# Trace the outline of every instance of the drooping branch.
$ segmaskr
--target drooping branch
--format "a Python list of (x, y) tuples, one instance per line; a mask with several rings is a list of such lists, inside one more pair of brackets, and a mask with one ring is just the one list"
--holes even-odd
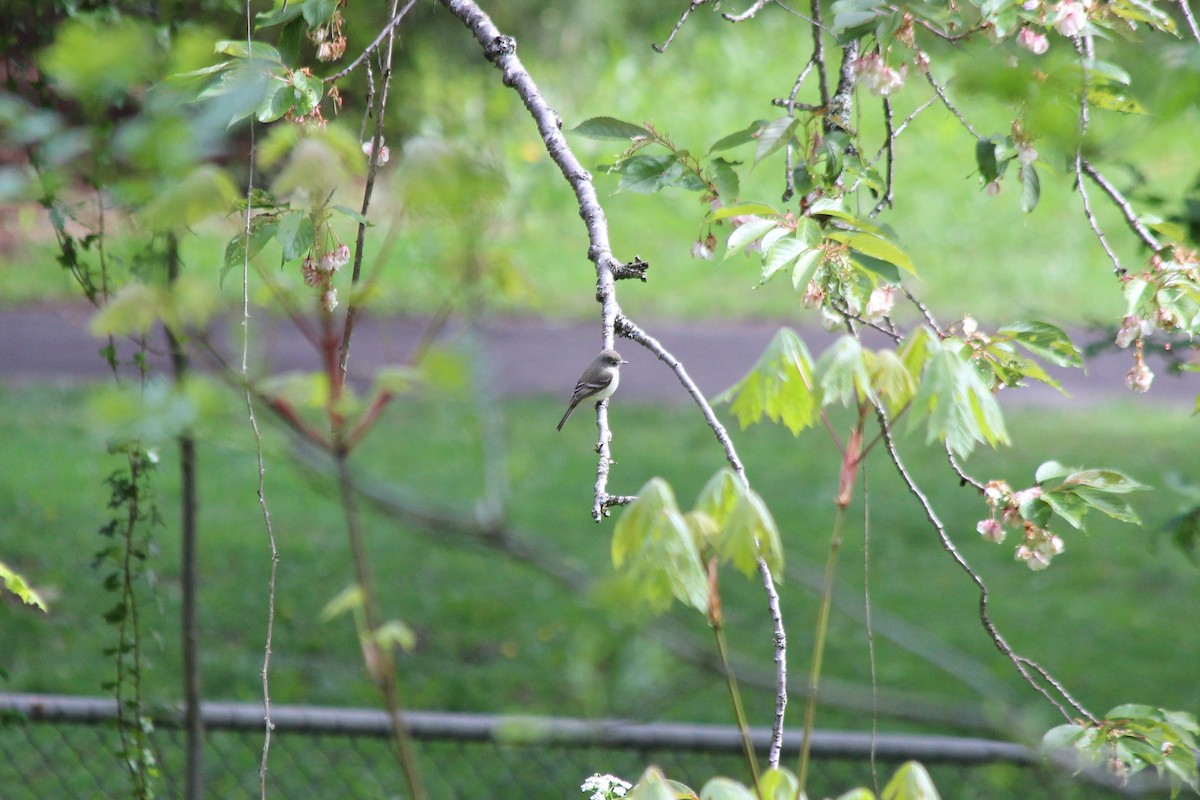
[(1080, 159), (1080, 169), (1100, 187), (1121, 212), (1129, 227), (1148, 248), (1157, 251), (1161, 246), (1157, 239), (1138, 218), (1130, 203), (1116, 187), (1086, 159)]
[(716, 1), (714, 0), (691, 0), (689, 5), (680, 16), (671, 32), (662, 45), (652, 44), (652, 49), (659, 53), (664, 53), (687, 20), (694, 11), (701, 6)]
[(981, 134), (977, 131), (959, 110), (951, 101), (947, 95), (944, 88), (935, 80), (931, 72), (926, 71), (925, 76), (927, 81), (934, 90), (937, 96), (942, 103), (959, 121), (968, 132), (977, 139), (983, 138)]
[(383, 41), (404, 18), (415, 4), (416, 0), (410, 0), (381, 30), (374, 41), (352, 62), (340, 71), (323, 79), (323, 82), (328, 83), (334, 82), (346, 76), (355, 69), (378, 48)]
[(723, 13), (722, 18), (732, 23), (739, 23), (747, 20), (755, 16), (760, 10), (774, 0), (754, 0), (753, 4), (740, 14)]
[(1187, 23), (1191, 34), (1198, 44), (1200, 44), (1200, 27), (1198, 27), (1196, 19), (1190, 7), (1188, 0), (1179, 0), (1179, 4), (1183, 15)]
[[(1084, 707), (1056, 680), (1042, 667), (1029, 659), (1016, 653), (1000, 632), (991, 618), (988, 607), (989, 589), (978, 573), (973, 569), (954, 544), (929, 500), (911, 476), (900, 457), (893, 440), (890, 423), (885, 409), (877, 399), (873, 397), (869, 399), (874, 406), (885, 446), (893, 465), (911, 494), (916, 498), (930, 524), (936, 532), (943, 547), (976, 586), (980, 592), (979, 615), (981, 623), (996, 647), (1015, 667), (1024, 680), (1058, 709), (1069, 722), (1074, 718), (1059, 698), (1081, 715), (1095, 723), (1097, 718)], [(1032, 675), (1031, 670), (1059, 694), (1058, 699)]]

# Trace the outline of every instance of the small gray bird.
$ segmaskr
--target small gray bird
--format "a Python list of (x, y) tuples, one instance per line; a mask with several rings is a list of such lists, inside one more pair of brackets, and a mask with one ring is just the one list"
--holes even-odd
[(619, 380), (619, 366), (626, 363), (615, 350), (604, 348), (584, 372), (575, 387), (568, 407), (556, 429), (560, 431), (568, 418), (579, 403), (588, 399), (598, 402), (611, 396), (617, 388)]

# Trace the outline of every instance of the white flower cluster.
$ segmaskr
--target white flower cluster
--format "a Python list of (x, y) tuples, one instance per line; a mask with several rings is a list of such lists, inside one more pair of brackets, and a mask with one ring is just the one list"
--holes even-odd
[(985, 540), (995, 543), (1002, 543), (1006, 536), (1006, 527), (1018, 527), (1024, 530), (1023, 543), (1016, 549), (1015, 558), (1025, 562), (1030, 569), (1037, 571), (1047, 568), (1053, 556), (1063, 552), (1064, 544), (1060, 537), (1022, 518), (1020, 512), (1021, 505), (1042, 495), (1042, 489), (1037, 486), (1014, 492), (1005, 481), (989, 481), (984, 490), (985, 497), (992, 510), (991, 516), (979, 522), (975, 528)]
[(907, 64), (901, 66), (898, 70), (887, 66), (880, 54), (875, 51), (861, 56), (852, 63), (856, 82), (877, 95), (885, 97), (891, 95), (902, 87), (907, 74)]
[(624, 796), (632, 788), (631, 784), (613, 775), (595, 773), (581, 784), (581, 791), (585, 793), (591, 793), (589, 800), (610, 800)]
[[(381, 145), (378, 158), (378, 164), (381, 165), (388, 163), (390, 156), (389, 148), (383, 144), (381, 138)], [(368, 140), (362, 144), (362, 150), (369, 160), (373, 151), (373, 140)]]

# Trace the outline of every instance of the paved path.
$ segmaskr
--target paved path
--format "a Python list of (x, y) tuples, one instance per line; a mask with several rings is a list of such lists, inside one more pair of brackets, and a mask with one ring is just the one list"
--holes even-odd
[[(577, 377), (600, 345), (596, 324), (499, 317), (488, 321), (483, 330), (497, 388), (503, 395), (568, 395)], [(109, 373), (98, 353), (101, 342), (87, 334), (88, 306), (68, 304), (0, 309), (0, 382), (20, 382), (104, 379)], [(751, 367), (780, 326), (780, 322), (639, 322), (682, 361), (702, 391), (711, 397), (736, 381)], [(1157, 377), (1150, 395), (1138, 396), (1125, 389), (1122, 377), (1131, 364), (1130, 353), (1108, 353), (1093, 361), (1087, 371), (1051, 369), (1075, 399), (1117, 398), (1190, 407), (1200, 387), (1197, 377), (1167, 376), (1161, 364), (1151, 363)], [(402, 362), (425, 330), (425, 320), (408, 317), (379, 319), (367, 317), (357, 331), (351, 361), (352, 372), (367, 376), (376, 366)], [(259, 352), (256, 368), (280, 371), (313, 369), (315, 359), (311, 347), (286, 321), (261, 318), (251, 322)], [(622, 395), (657, 402), (687, 401), (685, 394), (671, 373), (647, 352), (627, 342), (617, 346), (630, 364), (622, 371)], [(1004, 403), (1066, 405), (1072, 401), (1047, 387), (1038, 384), (1022, 391), (1004, 393)], [(816, 355), (833, 337), (821, 330), (804, 330), (801, 336)], [(214, 338), (225, 345), (239, 341), (237, 324), (214, 325)], [(461, 336), (463, 328), (451, 326), (443, 333), (444, 340)], [(165, 368), (166, 358), (159, 352), (150, 360)], [(1086, 341), (1088, 334), (1080, 334), (1076, 344)]]

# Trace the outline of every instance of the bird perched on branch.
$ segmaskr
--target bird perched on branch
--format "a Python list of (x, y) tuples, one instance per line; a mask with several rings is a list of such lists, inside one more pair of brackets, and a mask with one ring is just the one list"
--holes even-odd
[(556, 429), (560, 431), (568, 418), (579, 403), (589, 399), (597, 403), (611, 396), (618, 386), (620, 365), (627, 364), (614, 349), (603, 349), (584, 372), (575, 387), (567, 409)]

